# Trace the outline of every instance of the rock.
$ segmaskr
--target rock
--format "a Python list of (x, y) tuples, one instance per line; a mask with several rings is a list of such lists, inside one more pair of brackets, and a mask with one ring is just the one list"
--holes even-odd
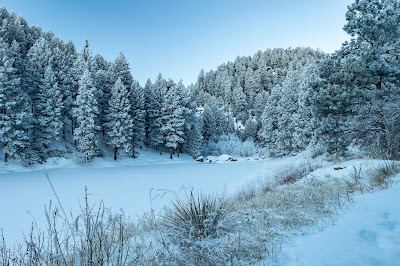
[(232, 159), (233, 158), (229, 155), (225, 154), (221, 155), (220, 155), (217, 160), (218, 161), (228, 161)]
[(334, 170), (341, 170), (345, 168), (339, 167), (334, 167)]
[(197, 158), (196, 161), (200, 162), (204, 162), (204, 160), (203, 156), (201, 156)]

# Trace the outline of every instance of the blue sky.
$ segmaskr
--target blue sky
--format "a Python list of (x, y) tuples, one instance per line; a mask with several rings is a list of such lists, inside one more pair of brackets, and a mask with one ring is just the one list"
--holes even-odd
[(52, 30), (61, 40), (72, 40), (79, 51), (86, 36), (93, 52), (101, 54), (108, 60), (114, 60), (121, 50), (129, 60), (133, 76), (143, 84), (149, 77), (153, 80), (160, 71), (165, 78), (171, 78), (177, 81), (182, 78), (185, 85), (195, 81), (201, 69), (208, 71), (225, 62), (234, 60), (237, 55), (252, 55), (259, 50), (282, 47), (283, 48), (300, 46), (318, 48), (331, 53), (340, 48), (341, 43), (349, 38), (342, 29), (345, 22), (345, 11), (352, 0), (311, 0), (307, 1), (291, 0), (147, 0), (140, 1), (122, 0), (0, 0), (0, 5), (4, 5), (9, 10), (23, 15), (30, 25), (39, 25), (45, 31)]

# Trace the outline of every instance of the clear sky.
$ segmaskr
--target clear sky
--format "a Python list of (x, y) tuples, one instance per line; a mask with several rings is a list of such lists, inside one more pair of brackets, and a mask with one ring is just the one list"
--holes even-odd
[(121, 50), (128, 58), (134, 78), (142, 84), (149, 78), (153, 80), (160, 71), (165, 78), (182, 79), (185, 84), (195, 82), (201, 69), (208, 71), (225, 62), (234, 60), (237, 55), (252, 55), (259, 50), (270, 48), (305, 47), (319, 48), (327, 52), (332, 52), (340, 48), (341, 43), (349, 38), (342, 29), (345, 22), (345, 14), (347, 7), (354, 0), (180, 0), (144, 0), (140, 1), (128, 0), (0, 0), (0, 5), (4, 5), (9, 10), (23, 15), (29, 24), (41, 26), (44, 31), (52, 30), (61, 40), (73, 40), (79, 52), (86, 36), (93, 52), (101, 54), (108, 60), (114, 60)]

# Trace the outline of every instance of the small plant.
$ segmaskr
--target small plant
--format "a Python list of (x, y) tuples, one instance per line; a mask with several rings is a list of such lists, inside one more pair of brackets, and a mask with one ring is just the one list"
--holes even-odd
[(174, 232), (175, 232), (189, 239), (195, 238), (196, 239), (200, 238), (201, 239), (209, 237), (216, 237), (220, 230), (225, 228), (224, 224), (229, 222), (228, 219), (232, 211), (230, 204), (214, 195), (210, 195), (206, 196), (202, 194), (195, 195), (192, 188), (188, 194), (187, 192), (183, 199), (177, 199), (172, 203), (172, 207), (166, 207), (164, 219), (164, 225)]
[(370, 178), (371, 186), (373, 187), (377, 187), (385, 189), (389, 186), (391, 179), (393, 176), (400, 172), (400, 167), (397, 163), (389, 161), (390, 162), (385, 162), (385, 163), (368, 174), (370, 174)]
[(253, 187), (248, 187), (250, 188), (245, 188), (241, 190), (236, 194), (235, 198), (239, 201), (247, 201), (255, 197), (256, 197), (256, 189)]

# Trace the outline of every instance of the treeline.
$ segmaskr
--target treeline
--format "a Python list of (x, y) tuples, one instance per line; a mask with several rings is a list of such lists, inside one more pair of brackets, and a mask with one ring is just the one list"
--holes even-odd
[(146, 146), (159, 151), (169, 151), (171, 155), (183, 152), (195, 157), (201, 154), (203, 148), (209, 153), (223, 150), (217, 144), (222, 141), (233, 151), (235, 146), (253, 152), (255, 145), (271, 153), (298, 152), (311, 147), (317, 153), (343, 154), (353, 146), (386, 158), (398, 158), (400, 149), (400, 108), (400, 61), (400, 9), (398, 0), (357, 0), (348, 8), (344, 30), (352, 37), (337, 52), (328, 54), (308, 48), (266, 50), (251, 57), (237, 57), (235, 61), (221, 65), (215, 71), (201, 72), (196, 83), (186, 87), (182, 83), (164, 79), (160, 74), (153, 84), (149, 79), (143, 87), (133, 79), (127, 60), (122, 53), (113, 62), (109, 62), (99, 55), (92, 55), (87, 39), (78, 53), (72, 42), (63, 42), (50, 32), (44, 33), (39, 27), (29, 27), (23, 18), (7, 11), (3, 6), (0, 11), (0, 144), (6, 160), (10, 157), (29, 163), (44, 162), (48, 157), (62, 156), (65, 151), (76, 146), (78, 161), (88, 162), (97, 156), (103, 156), (107, 150), (112, 151), (116, 160), (119, 155), (136, 156), (139, 149)]
[(282, 153), (299, 152), (311, 146), (316, 154), (328, 152), (340, 155), (345, 154), (349, 147), (356, 147), (380, 157), (393, 158), (400, 158), (400, 34), (400, 9), (398, 0), (356, 0), (348, 9), (344, 29), (351, 37), (350, 42), (345, 42), (339, 50), (329, 55), (307, 48), (266, 50), (266, 52), (259, 52), (252, 57), (238, 57), (235, 62), (222, 65), (216, 71), (200, 72), (196, 88), (196, 101), (204, 107), (204, 119), (203, 136), (219, 134), (218, 130), (211, 131), (214, 127), (212, 120), (209, 113), (219, 116), (218, 110), (223, 110), (230, 119), (234, 119), (239, 126), (238, 136), (243, 140), (251, 138), (271, 153)]
[(61, 146), (69, 143), (76, 146), (79, 162), (90, 162), (95, 156), (101, 156), (105, 147), (112, 150), (116, 160), (118, 155), (130, 155), (134, 157), (138, 149), (147, 146), (160, 150), (168, 149), (171, 153), (187, 152), (195, 157), (201, 153), (201, 136), (198, 119), (195, 115), (197, 106), (191, 102), (188, 92), (181, 82), (177, 83), (163, 79), (160, 74), (153, 85), (149, 80), (143, 89), (133, 78), (127, 61), (122, 53), (112, 62), (108, 62), (100, 55), (93, 56), (86, 39), (80, 53), (76, 51), (74, 45), (71, 41), (64, 43), (51, 32), (45, 33), (38, 27), (29, 27), (23, 17), (10, 13), (2, 6), (0, 13), (0, 149), (4, 152), (6, 162), (10, 156), (28, 164), (45, 161), (48, 157), (63, 156), (66, 151)]

